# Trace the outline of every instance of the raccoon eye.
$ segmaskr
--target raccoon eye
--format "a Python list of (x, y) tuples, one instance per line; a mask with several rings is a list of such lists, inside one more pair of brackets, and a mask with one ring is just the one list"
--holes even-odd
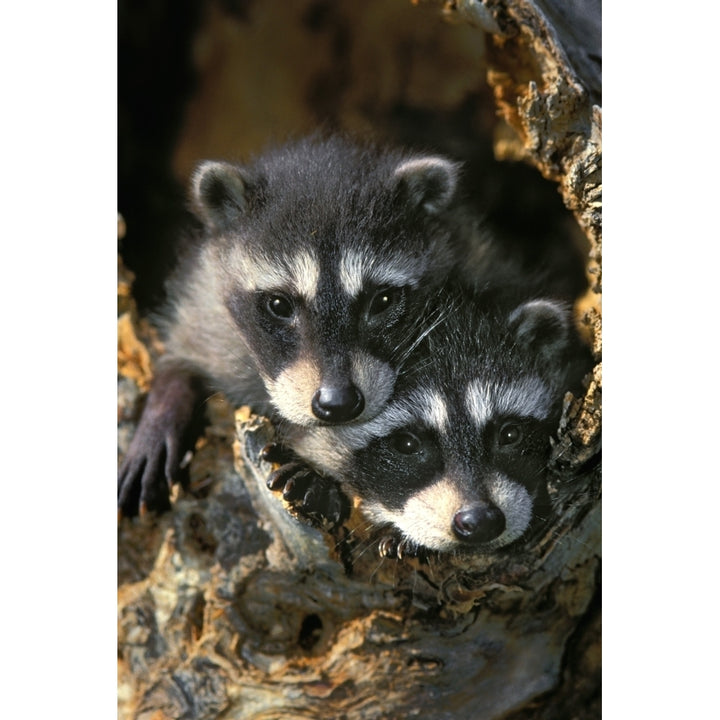
[(501, 446), (513, 445), (520, 441), (522, 437), (522, 430), (519, 424), (513, 423), (506, 423), (501, 428), (498, 434), (498, 444)]
[(289, 299), (282, 295), (269, 295), (266, 299), (266, 307), (269, 313), (281, 319), (287, 319), (292, 317), (294, 313), (294, 308), (292, 303)]
[(402, 291), (398, 288), (386, 288), (376, 293), (372, 298), (368, 306), (368, 314), (371, 316), (377, 315), (384, 312), (397, 303), (401, 296)]
[(419, 452), (421, 448), (421, 441), (414, 434), (407, 432), (400, 432), (394, 434), (391, 438), (391, 442), (394, 449), (401, 454), (411, 455)]

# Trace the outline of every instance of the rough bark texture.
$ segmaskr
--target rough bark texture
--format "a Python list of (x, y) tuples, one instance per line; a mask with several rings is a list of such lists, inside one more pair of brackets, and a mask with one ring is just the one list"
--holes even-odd
[[(257, 460), (258, 451), (273, 435), (267, 421), (215, 398), (209, 406), (211, 423), (191, 459), (189, 491), (176, 494), (173, 511), (161, 517), (121, 522), (118, 528), (118, 717), (143, 719), (294, 718), (570, 719), (600, 717), (600, 473), (601, 351), (600, 318), (601, 206), (600, 81), (594, 56), (599, 56), (599, 35), (592, 36), (592, 16), (568, 16), (570, 4), (521, 0), (458, 2), (428, 2), (384, 12), (376, 2), (333, 24), (327, 14), (350, 12), (344, 4), (298, 3), (291, 12), (312, 20), (311, 27), (330, 26), (358, 33), (350, 51), (334, 50), (347, 66), (334, 109), (339, 125), (356, 129), (367, 122), (366, 103), (391, 106), (403, 85), (416, 105), (457, 106), (486, 72), (501, 119), (492, 127), (498, 158), (522, 158), (556, 184), (589, 242), (588, 269), (593, 286), (578, 305), (578, 320), (592, 344), (597, 362), (584, 398), (570, 398), (555, 446), (551, 494), (554, 515), (545, 530), (511, 554), (396, 560), (378, 558), (374, 533), (356, 512), (334, 536), (298, 523), (263, 482), (271, 467)], [(153, 359), (163, 350), (149, 325), (138, 317), (129, 289), (133, 279), (121, 263), (119, 290), (119, 452), (126, 447), (150, 380)], [(428, 66), (427, 57), (413, 61), (399, 45), (408, 10), (426, 17), (420, 25), (424, 48), (453, 58), (436, 76), (449, 79), (441, 91), (424, 96), (429, 84), (408, 81)], [(394, 87), (381, 86), (379, 68), (361, 83), (355, 63), (369, 62), (372, 36), (379, 48), (379, 28), (386, 29), (376, 63), (386, 62), (390, 85), (405, 63), (408, 75)], [(235, 52), (248, 20), (222, 25), (220, 6), (214, 6), (195, 49), (207, 63), (211, 50), (201, 42), (214, 22), (232, 37), (224, 47)], [(201, 106), (191, 104), (175, 157), (177, 167), (189, 168), (189, 136), (198, 131)], [(292, 24), (293, 19), (251, 3), (241, 4), (257, 26)], [(320, 69), (317, 53), (297, 75), (338, 82), (337, 75)], [(459, 35), (441, 21), (440, 10), (458, 22)], [(266, 103), (299, 105), (280, 92)], [(287, 44), (307, 42), (306, 36), (288, 31)], [(260, 132), (257, 123), (244, 140), (252, 146)], [(232, 71), (221, 63), (211, 72), (229, 78)], [(209, 135), (222, 151), (221, 128)], [(461, 38), (463, 53), (447, 49)], [(201, 146), (198, 156), (219, 154)], [(196, 97), (211, 92), (202, 82)], [(218, 128), (226, 121), (212, 114)]]

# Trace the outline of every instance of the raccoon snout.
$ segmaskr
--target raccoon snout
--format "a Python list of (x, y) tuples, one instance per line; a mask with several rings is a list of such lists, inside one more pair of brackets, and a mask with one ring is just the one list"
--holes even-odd
[(354, 385), (343, 387), (321, 387), (313, 396), (311, 404), (313, 414), (319, 419), (326, 422), (337, 423), (347, 422), (356, 418), (362, 413), (365, 403), (363, 395)]
[(462, 542), (478, 544), (488, 542), (498, 537), (505, 530), (506, 522), (502, 511), (493, 505), (481, 504), (463, 508), (456, 513), (452, 522), (452, 529), (456, 537)]

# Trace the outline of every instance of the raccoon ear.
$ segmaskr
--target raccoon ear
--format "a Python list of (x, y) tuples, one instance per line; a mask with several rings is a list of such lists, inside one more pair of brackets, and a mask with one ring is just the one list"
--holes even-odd
[(543, 299), (527, 301), (515, 309), (509, 316), (510, 325), (515, 335), (516, 341), (546, 361), (555, 359), (566, 351), (570, 345), (571, 333), (571, 318), (569, 308), (560, 302)]
[(225, 162), (203, 161), (197, 168), (192, 179), (192, 200), (194, 209), (204, 221), (216, 227), (220, 227), (231, 223), (248, 212), (249, 206), (251, 184), (240, 167)]
[(402, 161), (395, 169), (394, 176), (412, 204), (424, 208), (429, 214), (437, 214), (446, 208), (452, 199), (456, 190), (459, 170), (459, 165), (439, 156), (429, 156)]

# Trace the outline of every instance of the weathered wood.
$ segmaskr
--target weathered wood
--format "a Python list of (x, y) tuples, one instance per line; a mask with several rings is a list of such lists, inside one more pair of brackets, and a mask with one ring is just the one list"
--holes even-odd
[(600, 286), (601, 194), (601, 85), (600, 0), (566, 3), (561, 0), (484, 0), (456, 0), (445, 4), (447, 9), (491, 34), (487, 45), (488, 81), (493, 90), (498, 109), (512, 132), (497, 129), (496, 152), (500, 158), (520, 158), (532, 163), (548, 178), (558, 182), (566, 204), (573, 212), (593, 244), (591, 256), (593, 270), (597, 277), (596, 291)]
[[(219, 420), (193, 466), (194, 484), (199, 484), (209, 460), (215, 475), (214, 490), (206, 499), (179, 498), (172, 513), (150, 526), (124, 524), (119, 534), (125, 552), (152, 537), (157, 546), (146, 578), (120, 586), (121, 695), (134, 696), (137, 718), (180, 717), (211, 718), (221, 711), (231, 718), (300, 717), (384, 718), (389, 717), (494, 718), (519, 709), (561, 684), (568, 641), (597, 597), (600, 511), (564, 488), (555, 488), (563, 518), (522, 552), (504, 556), (397, 561), (377, 558), (372, 535), (357, 518), (350, 519), (350, 537), (330, 537), (293, 519), (265, 486), (269, 465), (257, 461), (258, 450), (272, 438), (272, 427), (263, 419), (240, 416), (240, 434), (234, 463), (225, 442), (231, 433), (231, 410), (218, 406)], [(596, 493), (597, 476), (583, 479), (584, 493)]]

